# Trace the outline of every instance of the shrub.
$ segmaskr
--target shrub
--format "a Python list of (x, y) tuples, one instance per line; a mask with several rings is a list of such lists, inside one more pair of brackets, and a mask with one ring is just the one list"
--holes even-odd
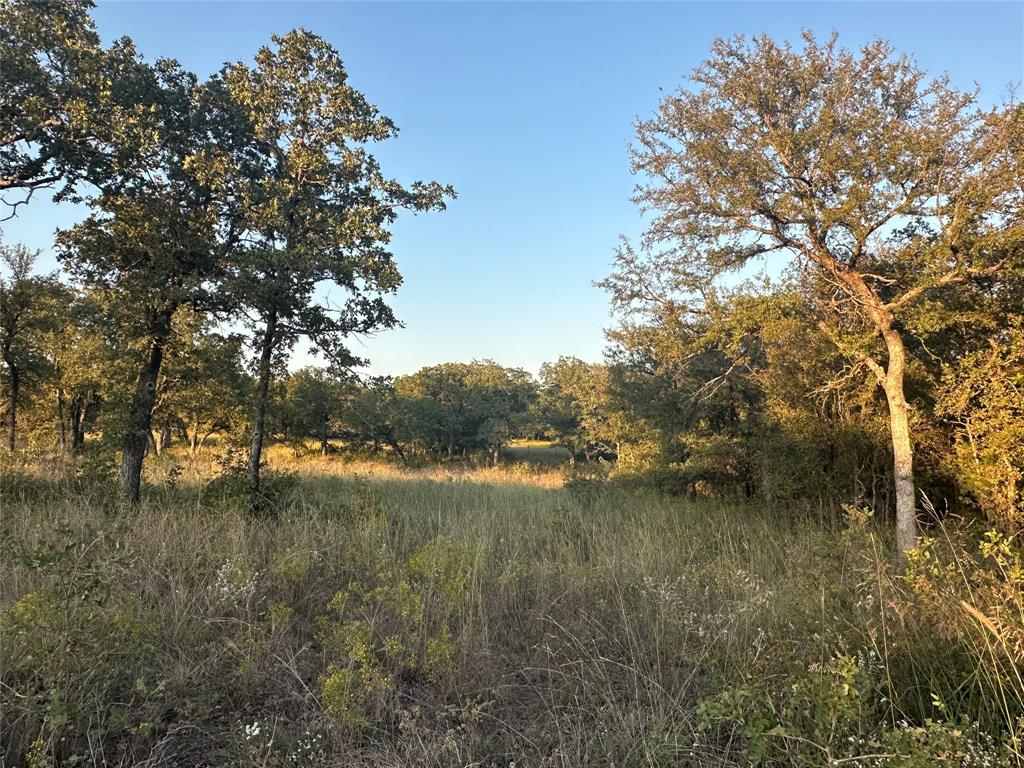
[(1024, 518), (1024, 432), (1021, 428), (1024, 416), (1024, 319), (1019, 318), (985, 349), (969, 354), (946, 369), (937, 411), (952, 422), (956, 431), (956, 469), (965, 489), (973, 495), (991, 522), (1008, 532), (1019, 530)]
[(446, 539), (436, 539), (416, 551), (405, 563), (393, 562), (384, 566), (369, 583), (353, 581), (330, 600), (327, 613), (318, 619), (318, 639), (332, 659), (320, 681), (325, 711), (347, 730), (356, 730), (370, 720), (385, 717), (399, 688), (426, 681), (436, 681), (450, 669), (455, 650), (449, 620), (454, 604), (462, 598), (476, 557), (463, 545)]
[(745, 759), (754, 765), (806, 767), (846, 764), (900, 768), (931, 768), (941, 766), (964, 768), (995, 768), (1012, 765), (1012, 751), (981, 730), (978, 722), (926, 720), (918, 727), (902, 719), (894, 721), (888, 699), (883, 695), (885, 670), (881, 659), (870, 649), (854, 655), (838, 654), (824, 664), (811, 666), (807, 672), (793, 677), (788, 689), (778, 690), (752, 683), (734, 687), (702, 703), (699, 709), (705, 734), (724, 724), (740, 739), (740, 749)]
[(230, 447), (217, 461), (219, 473), (204, 486), (201, 497), (203, 504), (224, 508), (249, 508), (253, 514), (277, 517), (287, 505), (298, 485), (297, 473), (263, 468), (258, 496), (255, 500), (251, 499), (246, 451), (237, 447)]
[(998, 531), (987, 531), (978, 537), (971, 529), (959, 530), (944, 525), (937, 536), (925, 538), (908, 556), (906, 580), (923, 616), (934, 632), (955, 646), (966, 650), (972, 659), (971, 674), (964, 687), (973, 693), (983, 710), (978, 713), (1011, 734), (1020, 726), (1016, 714), (1024, 711), (1024, 681), (1021, 674), (1024, 661), (1024, 557), (1018, 544)]
[(9, 745), (21, 744), (37, 765), (52, 759), (61, 764), (71, 764), (99, 746), (109, 754), (129, 755), (146, 742), (156, 714), (152, 705), (163, 687), (153, 676), (152, 656), (159, 628), (151, 611), (134, 594), (115, 591), (113, 585), (121, 573), (131, 568), (131, 561), (114, 531), (61, 529), (55, 542), (41, 542), (31, 551), (7, 541), (4, 553), (41, 578), (39, 587), (23, 596), (0, 614), (0, 658), (4, 659), (0, 689), (0, 740)]

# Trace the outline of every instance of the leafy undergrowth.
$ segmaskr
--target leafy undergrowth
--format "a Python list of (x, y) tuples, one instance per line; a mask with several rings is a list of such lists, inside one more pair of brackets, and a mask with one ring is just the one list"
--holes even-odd
[(1015, 543), (962, 526), (935, 531), (902, 569), (889, 562), (890, 542), (863, 515), (852, 515), (845, 530), (833, 533), (768, 510), (682, 502), (594, 481), (558, 486), (548, 474), (389, 470), (325, 463), (291, 482), (275, 517), (253, 518), (172, 468), (156, 480), (141, 507), (129, 513), (113, 505), (108, 487), (85, 479), (61, 485), (10, 473), (4, 478), (3, 539), (0, 561), (0, 742), (8, 765), (411, 766), (1019, 766), (1023, 570)]

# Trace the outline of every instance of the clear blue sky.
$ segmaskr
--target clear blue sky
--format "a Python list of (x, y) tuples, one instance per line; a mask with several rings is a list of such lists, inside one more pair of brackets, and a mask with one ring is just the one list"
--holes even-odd
[[(455, 185), (459, 196), (446, 213), (403, 217), (396, 229), (394, 247), (405, 281), (393, 303), (406, 328), (379, 334), (354, 346), (379, 373), (405, 373), (436, 362), (488, 358), (533, 370), (564, 353), (599, 360), (609, 319), (607, 297), (591, 283), (607, 274), (619, 235), (640, 232), (640, 216), (629, 200), (633, 186), (626, 157), (635, 117), (651, 115), (663, 90), (673, 90), (706, 54), (714, 37), (765, 32), (778, 38), (797, 39), (802, 26), (826, 36), (834, 28), (851, 48), (880, 35), (911, 54), (931, 73), (947, 71), (958, 87), (981, 86), (985, 102), (1000, 102), (1009, 85), (1024, 80), (1024, 3), (905, 3), (401, 3), (199, 3), (102, 2), (94, 15), (104, 40), (129, 34), (147, 57), (173, 57), (202, 76), (229, 60), (249, 59), (271, 34), (302, 26), (324, 36), (343, 54), (353, 83), (399, 125), (401, 136), (376, 150), (386, 172), (402, 180), (434, 179)], [(6, 238), (49, 250), (54, 227), (70, 225), (82, 212), (35, 200), (14, 223), (4, 224)]]

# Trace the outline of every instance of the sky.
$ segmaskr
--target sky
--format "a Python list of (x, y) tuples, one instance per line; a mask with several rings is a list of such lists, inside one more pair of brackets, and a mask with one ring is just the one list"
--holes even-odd
[[(147, 58), (172, 57), (199, 75), (210, 75), (226, 61), (249, 60), (271, 35), (302, 26), (324, 37), (342, 53), (352, 83), (399, 126), (399, 137), (374, 148), (386, 174), (403, 181), (435, 180), (454, 185), (459, 195), (445, 212), (402, 216), (394, 228), (393, 249), (405, 282), (391, 302), (404, 327), (352, 341), (354, 353), (370, 359), (370, 372), (399, 375), (439, 362), (487, 359), (533, 371), (564, 354), (599, 361), (605, 346), (604, 329), (612, 324), (607, 296), (592, 284), (608, 274), (620, 236), (635, 237), (642, 231), (641, 215), (630, 199), (637, 180), (630, 175), (628, 154), (635, 119), (651, 116), (664, 93), (675, 90), (706, 55), (715, 37), (762, 33), (796, 42), (803, 27), (827, 37), (834, 29), (848, 48), (882, 36), (934, 75), (945, 71), (959, 88), (980, 87), (983, 103), (1000, 103), (1009, 87), (1024, 80), (1024, 2), (797, 3), (496, 2), (100, 2), (93, 15), (104, 42), (129, 35)], [(52, 232), (81, 218), (84, 210), (38, 198), (3, 226), (5, 239), (42, 249), (41, 269), (54, 269)], [(294, 364), (311, 360), (301, 349)]]

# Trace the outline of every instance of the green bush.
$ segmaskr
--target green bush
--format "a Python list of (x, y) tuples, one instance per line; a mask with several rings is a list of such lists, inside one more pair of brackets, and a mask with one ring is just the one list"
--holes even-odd
[(155, 701), (162, 689), (161, 681), (154, 678), (152, 660), (160, 630), (155, 614), (134, 594), (113, 588), (132, 563), (115, 531), (60, 529), (53, 541), (41, 541), (30, 551), (7, 541), (4, 552), (29, 572), (37, 574), (39, 585), (0, 613), (0, 658), (4, 659), (0, 701), (3, 741), (29, 751), (38, 765), (50, 759), (70, 766), (101, 744), (111, 754), (126, 756), (146, 744), (156, 716)]
[(788, 681), (788, 688), (774, 690), (765, 685), (751, 683), (729, 689), (700, 704), (703, 733), (715, 732), (721, 739), (723, 723), (738, 738), (742, 754), (750, 764), (760, 766), (826, 767), (844, 764), (882, 766), (889, 768), (929, 768), (940, 766), (963, 768), (997, 768), (1014, 764), (1011, 747), (998, 743), (975, 723), (926, 719), (920, 727), (895, 717), (886, 695), (885, 666), (872, 649), (853, 655), (838, 654), (824, 664), (815, 665)]
[(327, 613), (318, 618), (318, 637), (331, 661), (320, 681), (325, 711), (348, 730), (358, 729), (372, 718), (381, 719), (392, 708), (399, 688), (425, 681), (436, 681), (450, 669), (455, 652), (449, 621), (454, 605), (463, 597), (476, 557), (464, 545), (442, 538), (431, 541), (415, 552), (406, 562), (387, 562), (369, 582), (353, 581), (330, 600)]
[(219, 471), (216, 477), (205, 484), (201, 496), (201, 503), (221, 508), (248, 509), (253, 514), (258, 516), (277, 517), (286, 507), (298, 486), (298, 477), (296, 473), (265, 468), (261, 470), (259, 492), (254, 500), (251, 495), (246, 452), (239, 448), (229, 448), (227, 452), (217, 460)]

